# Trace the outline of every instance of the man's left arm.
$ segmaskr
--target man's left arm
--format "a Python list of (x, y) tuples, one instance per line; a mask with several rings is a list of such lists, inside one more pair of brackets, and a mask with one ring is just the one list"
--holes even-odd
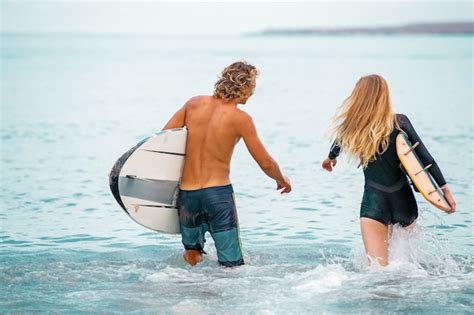
[(169, 129), (177, 128), (181, 128), (185, 126), (186, 110), (186, 104), (180, 108), (171, 118), (163, 128), (162, 130)]

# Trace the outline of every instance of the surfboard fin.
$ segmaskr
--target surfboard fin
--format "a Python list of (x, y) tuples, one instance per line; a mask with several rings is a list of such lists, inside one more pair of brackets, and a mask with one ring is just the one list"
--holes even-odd
[(436, 189), (428, 193), (430, 195), (433, 193), (437, 192), (441, 195), (444, 195), (441, 189), (440, 188), (436, 188)]
[(423, 169), (418, 172), (414, 174), (416, 176), (421, 173), (429, 169), (432, 165), (433, 164), (428, 164), (430, 165), (425, 166)]
[(406, 155), (413, 151), (419, 144), (419, 142), (416, 142), (416, 143), (412, 145), (412, 146), (408, 151), (403, 154)]

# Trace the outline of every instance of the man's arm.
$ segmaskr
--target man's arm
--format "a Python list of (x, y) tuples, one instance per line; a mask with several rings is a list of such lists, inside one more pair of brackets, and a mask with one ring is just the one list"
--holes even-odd
[(265, 174), (273, 179), (277, 181), (277, 189), (283, 188), (282, 193), (287, 193), (291, 191), (291, 185), (288, 178), (283, 175), (277, 163), (270, 155), (265, 148), (258, 136), (256, 128), (252, 119), (247, 113), (242, 113), (238, 126), (240, 136), (242, 137), (249, 152)]
[(171, 118), (168, 122), (163, 128), (162, 130), (169, 129), (177, 128), (181, 128), (185, 126), (186, 110), (186, 106), (189, 101), (181, 107)]

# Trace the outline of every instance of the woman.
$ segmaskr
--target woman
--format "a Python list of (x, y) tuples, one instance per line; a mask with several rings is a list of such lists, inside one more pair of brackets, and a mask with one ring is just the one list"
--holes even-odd
[(352, 93), (343, 103), (333, 122), (333, 136), (335, 140), (328, 157), (322, 162), (322, 167), (330, 172), (337, 162), (337, 158), (342, 149), (352, 161), (357, 161), (364, 168), (365, 186), (360, 213), (360, 226), (366, 253), (369, 259), (369, 264), (376, 262), (382, 266), (386, 266), (388, 254), (387, 242), (389, 235), (389, 226), (398, 223), (406, 228), (413, 226), (418, 215), (417, 204), (412, 190), (405, 175), (400, 167), (396, 151), (395, 140), (399, 132), (404, 131), (412, 143), (419, 142), (415, 150), (424, 165), (432, 164), (430, 171), (434, 179), (441, 188), (451, 208), (447, 213), (453, 213), (456, 208), (454, 199), (438, 166), (415, 131), (407, 116), (400, 114), (395, 114), (392, 110), (388, 86), (385, 80), (380, 75), (370, 75), (361, 78), (357, 83)]

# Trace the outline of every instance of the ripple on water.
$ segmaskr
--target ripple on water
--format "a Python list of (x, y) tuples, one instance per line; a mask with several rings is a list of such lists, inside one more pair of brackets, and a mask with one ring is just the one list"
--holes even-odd
[(295, 207), (292, 209), (302, 211), (310, 211), (315, 212), (313, 211), (318, 211), (318, 209), (310, 207)]
[(53, 197), (49, 197), (47, 198), (43, 198), (39, 200), (43, 202), (46, 203), (51, 203), (59, 200), (59, 198)]
[(7, 239), (2, 239), (0, 242), (1, 244), (8, 245), (19, 245), (32, 244), (32, 242), (23, 240), (19, 240), (11, 239), (8, 237), (5, 238)]
[(329, 207), (334, 206), (334, 201), (326, 199), (322, 199), (321, 201), (320, 199), (320, 202), (322, 205), (331, 206)]
[(87, 234), (80, 234), (76, 235), (72, 235), (59, 237), (53, 237), (45, 236), (37, 238), (44, 241), (48, 241), (54, 243), (65, 243), (86, 242), (93, 242), (111, 240), (116, 238), (114, 237), (102, 237), (94, 236)]

